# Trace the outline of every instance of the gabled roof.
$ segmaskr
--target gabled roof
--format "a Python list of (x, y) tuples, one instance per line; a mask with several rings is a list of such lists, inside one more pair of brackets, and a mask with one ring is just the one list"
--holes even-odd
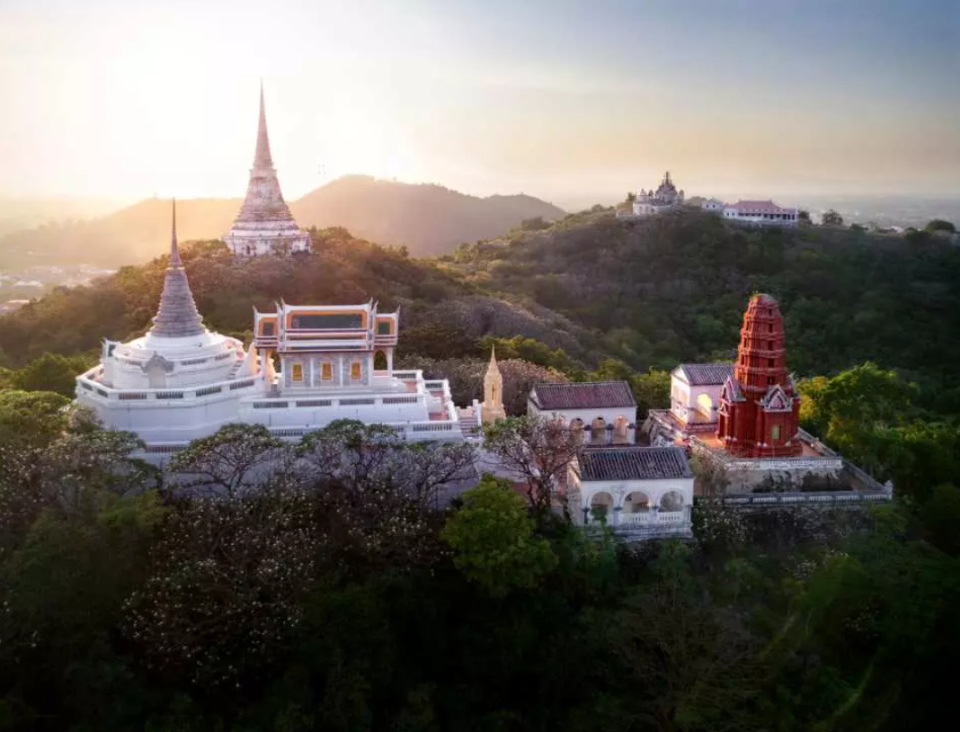
[(702, 363), (698, 364), (681, 364), (673, 372), (679, 374), (690, 386), (722, 385), (728, 377), (733, 375), (733, 364), (725, 363)]
[(743, 401), (745, 400), (742, 394), (739, 383), (732, 376), (728, 376), (724, 383), (720, 396), (721, 400), (734, 401)]
[(600, 408), (636, 408), (636, 401), (628, 383), (624, 381), (607, 381), (601, 382), (566, 383), (544, 383), (535, 385), (529, 397), (540, 410), (583, 409)]
[(615, 448), (595, 448), (581, 451), (578, 457), (581, 481), (642, 480), (692, 478), (693, 475), (683, 449), (679, 447), (619, 447)]

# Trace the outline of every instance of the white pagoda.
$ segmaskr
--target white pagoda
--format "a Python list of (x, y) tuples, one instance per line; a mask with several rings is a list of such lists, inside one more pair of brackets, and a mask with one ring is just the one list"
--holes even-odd
[(263, 88), (261, 83), (259, 122), (255, 157), (244, 202), (229, 233), (224, 236), (224, 241), (235, 255), (244, 257), (310, 251), (310, 237), (308, 232), (300, 229), (283, 197), (271, 154), (266, 119)]
[(460, 410), (454, 405), (447, 379), (425, 380), (420, 370), (393, 370), (393, 352), (397, 344), (399, 313), (380, 313), (374, 301), (358, 305), (290, 305), (280, 302), (271, 313), (254, 312), (254, 341), (247, 350), (240, 341), (204, 328), (181, 259), (176, 238), (174, 207), (174, 225), (169, 262), (158, 312), (147, 335), (125, 343), (105, 340), (100, 364), (77, 377), (77, 402), (93, 410), (105, 427), (135, 432), (147, 445), (147, 454), (160, 457), (184, 448), (190, 441), (213, 434), (227, 423), (264, 424), (275, 436), (293, 441), (340, 418), (390, 425), (411, 441), (461, 440), (475, 426), (474, 409)]

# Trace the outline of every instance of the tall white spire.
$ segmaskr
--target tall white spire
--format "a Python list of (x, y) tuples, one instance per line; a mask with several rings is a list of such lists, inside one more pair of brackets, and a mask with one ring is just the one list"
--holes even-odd
[(261, 80), (259, 106), (259, 117), (255, 156), (244, 201), (232, 227), (223, 239), (237, 256), (252, 256), (283, 252), (310, 251), (310, 236), (297, 225), (283, 197), (271, 153), (266, 117), (263, 84)]
[(261, 78), (258, 132), (254, 164), (254, 168), (267, 169), (273, 169), (273, 164), (268, 133), (266, 118), (263, 83)]

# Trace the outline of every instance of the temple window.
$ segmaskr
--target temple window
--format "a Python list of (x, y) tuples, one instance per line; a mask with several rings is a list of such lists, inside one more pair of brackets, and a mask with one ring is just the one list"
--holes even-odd
[(303, 382), (303, 368), (302, 364), (296, 363), (292, 365), (292, 380), (295, 382)]
[(771, 429), (771, 440), (776, 441), (780, 439), (781, 429), (780, 425), (774, 425)]
[(351, 368), (350, 375), (352, 380), (361, 380), (361, 363), (358, 361), (353, 361), (351, 364)]
[(275, 335), (275, 323), (267, 321), (261, 323), (261, 335), (266, 337), (270, 337)]
[(332, 364), (328, 362), (321, 363), (321, 381), (332, 381), (333, 379)]

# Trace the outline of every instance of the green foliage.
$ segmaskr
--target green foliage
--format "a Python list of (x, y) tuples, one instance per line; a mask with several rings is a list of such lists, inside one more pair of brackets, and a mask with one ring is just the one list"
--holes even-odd
[(822, 214), (821, 220), (822, 226), (829, 226), (838, 227), (843, 226), (844, 221), (841, 215), (833, 209), (831, 209)]
[(939, 232), (956, 233), (956, 226), (952, 222), (941, 219), (933, 219), (925, 226), (924, 230), (932, 233)]
[(42, 448), (58, 436), (67, 427), (69, 416), (67, 409), (69, 402), (63, 395), (47, 392), (32, 392), (8, 390), (0, 392), (0, 445), (22, 444)]
[(56, 354), (46, 353), (20, 369), (12, 372), (9, 377), (12, 388), (28, 391), (44, 391), (57, 393), (69, 398), (74, 396), (76, 389), (76, 377), (91, 366), (91, 360), (85, 357), (67, 357)]
[(463, 494), (463, 507), (448, 520), (440, 536), (454, 549), (454, 563), (467, 578), (480, 584), (495, 597), (505, 596), (511, 589), (528, 589), (536, 587), (542, 577), (556, 565), (557, 559), (548, 542), (534, 534), (534, 523), (528, 516), (524, 500), (505, 482), (486, 475), (479, 485)]

